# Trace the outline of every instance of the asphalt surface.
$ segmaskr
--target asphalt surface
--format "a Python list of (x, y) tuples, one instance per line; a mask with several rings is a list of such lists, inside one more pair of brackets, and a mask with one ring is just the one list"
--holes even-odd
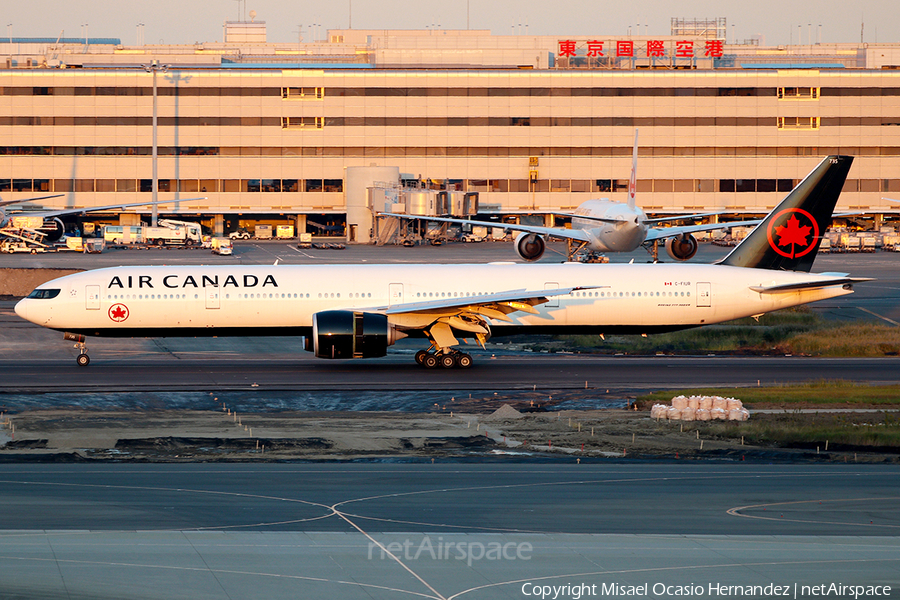
[[(574, 464), (570, 464), (216, 465), (0, 465), (0, 512), (7, 527), (15, 523), (16, 531), (0, 531), (0, 598), (532, 598), (537, 585), (601, 586), (605, 584), (664, 586), (639, 597), (680, 596), (665, 586), (702, 585), (701, 597), (769, 597), (766, 593), (712, 594), (709, 586), (785, 585), (790, 587), (829, 584), (900, 587), (900, 519), (895, 508), (900, 495), (900, 474), (887, 465), (771, 466), (676, 464)], [(556, 598), (577, 598), (570, 588)]]
[[(245, 358), (236, 351), (219, 354), (190, 355), (161, 353), (150, 359), (134, 356), (107, 356), (92, 352), (93, 362), (88, 368), (77, 367), (73, 359), (19, 362), (10, 360), (0, 361), (0, 386), (4, 393), (243, 390), (266, 391), (399, 391), (428, 390), (452, 392), (492, 390), (611, 390), (617, 393), (638, 394), (648, 390), (693, 387), (738, 387), (785, 384), (815, 380), (840, 379), (872, 384), (900, 384), (900, 370), (896, 358), (872, 359), (821, 359), (801, 357), (679, 357), (650, 357), (644, 358), (558, 355), (515, 355), (495, 357), (476, 355), (476, 366), (468, 370), (427, 370), (414, 364), (411, 355), (365, 360), (335, 362), (304, 358)], [(273, 340), (273, 350), (286, 341)]]

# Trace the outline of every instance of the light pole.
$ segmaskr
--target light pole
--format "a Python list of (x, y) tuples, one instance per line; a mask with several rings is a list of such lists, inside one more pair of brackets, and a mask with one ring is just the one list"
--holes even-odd
[(150, 64), (143, 67), (146, 71), (152, 73), (152, 153), (151, 157), (152, 169), (152, 181), (151, 185), (152, 199), (152, 213), (151, 226), (156, 227), (158, 218), (158, 142), (157, 131), (158, 127), (157, 92), (157, 72), (167, 72), (168, 65), (160, 65), (157, 60), (153, 60)]

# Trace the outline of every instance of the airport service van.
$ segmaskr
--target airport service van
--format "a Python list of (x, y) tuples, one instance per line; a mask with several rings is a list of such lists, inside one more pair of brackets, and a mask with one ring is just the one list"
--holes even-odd
[(103, 239), (107, 242), (114, 244), (130, 244), (143, 242), (143, 227), (139, 226), (108, 225), (103, 227)]
[(233, 244), (231, 239), (227, 238), (212, 238), (210, 247), (211, 247), (213, 253), (221, 255), (233, 255)]

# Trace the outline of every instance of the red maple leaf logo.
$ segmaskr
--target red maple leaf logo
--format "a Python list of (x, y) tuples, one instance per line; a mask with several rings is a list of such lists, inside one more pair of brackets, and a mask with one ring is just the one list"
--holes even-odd
[(116, 304), (111, 307), (110, 308), (108, 313), (111, 320), (117, 322), (121, 322), (127, 319), (129, 314), (127, 307), (122, 304)]
[(792, 215), (785, 226), (779, 226), (775, 228), (775, 232), (779, 237), (778, 246), (785, 246), (791, 245), (791, 257), (792, 259), (798, 246), (800, 250), (806, 249), (811, 244), (807, 240), (811, 233), (813, 227), (807, 226), (800, 226), (800, 222), (795, 215)]

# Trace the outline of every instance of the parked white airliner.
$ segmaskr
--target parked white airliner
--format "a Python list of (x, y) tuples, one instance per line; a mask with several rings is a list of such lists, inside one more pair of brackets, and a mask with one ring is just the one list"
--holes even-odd
[(657, 242), (665, 241), (665, 248), (671, 258), (682, 261), (692, 258), (698, 250), (698, 242), (693, 233), (759, 224), (759, 219), (736, 222), (662, 227), (654, 227), (663, 223), (690, 220), (721, 213), (703, 213), (650, 219), (635, 201), (638, 142), (638, 134), (636, 130), (633, 152), (633, 159), (626, 203), (602, 199), (587, 200), (579, 205), (573, 213), (553, 213), (558, 216), (571, 218), (571, 228), (509, 224), (449, 217), (423, 216), (384, 212), (382, 216), (489, 227), (520, 232), (514, 242), (515, 252), (526, 261), (538, 261), (546, 250), (546, 240), (550, 236), (569, 240), (568, 260), (573, 260), (578, 253), (586, 249), (589, 253), (630, 252), (644, 246), (657, 260)]
[(416, 360), (427, 367), (470, 367), (472, 356), (455, 349), (461, 336), (484, 342), (489, 336), (529, 332), (657, 333), (716, 323), (850, 294), (858, 279), (839, 273), (809, 274), (809, 270), (849, 170), (853, 157), (831, 156), (820, 163), (745, 240), (718, 264), (526, 264), (498, 263), (479, 265), (145, 266), (104, 268), (62, 277), (43, 284), (14, 307), (19, 316), (39, 325), (61, 331), (81, 349), (78, 365), (90, 363), (84, 343), (87, 336), (128, 337), (304, 335), (306, 348), (322, 358), (363, 358), (385, 356), (388, 346), (404, 336), (428, 338), (430, 347), (417, 353)]
[(7, 237), (15, 239), (24, 239), (21, 232), (25, 231), (36, 232), (46, 236), (49, 241), (57, 241), (65, 234), (65, 225), (59, 217), (64, 216), (123, 209), (131, 207), (159, 205), (175, 202), (183, 202), (206, 199), (206, 197), (185, 199), (140, 202), (77, 208), (41, 210), (27, 210), (27, 207), (7, 208), (13, 205), (59, 197), (64, 194), (51, 195), (17, 200), (0, 200), (0, 237)]

